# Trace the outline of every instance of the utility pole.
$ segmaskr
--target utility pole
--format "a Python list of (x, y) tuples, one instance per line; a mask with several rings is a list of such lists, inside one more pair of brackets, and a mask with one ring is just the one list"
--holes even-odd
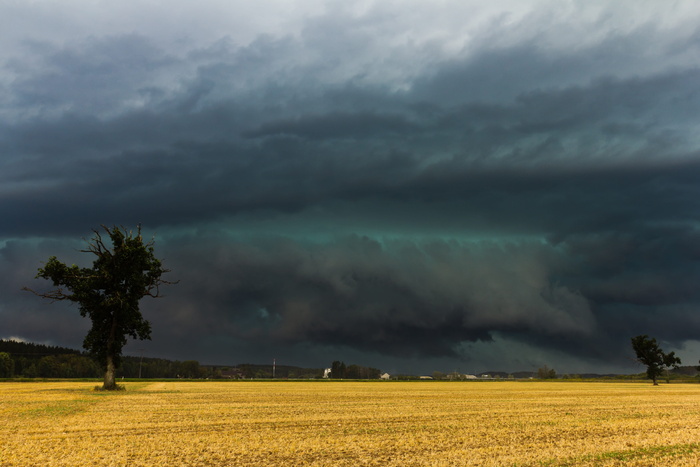
[(276, 360), (277, 359), (273, 358), (273, 367), (272, 378), (275, 379), (276, 364)]

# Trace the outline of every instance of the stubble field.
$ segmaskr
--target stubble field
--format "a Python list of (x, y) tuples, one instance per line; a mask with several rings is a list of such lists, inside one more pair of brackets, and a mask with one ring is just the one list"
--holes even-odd
[(93, 392), (94, 382), (0, 383), (0, 466), (75, 466), (86, 465), (119, 466), (185, 465), (192, 466), (278, 466), (301, 465), (345, 466), (368, 465), (412, 466), (435, 465), (700, 465), (700, 384), (658, 385), (633, 383), (506, 382), (150, 382), (126, 383), (127, 391), (116, 393)]

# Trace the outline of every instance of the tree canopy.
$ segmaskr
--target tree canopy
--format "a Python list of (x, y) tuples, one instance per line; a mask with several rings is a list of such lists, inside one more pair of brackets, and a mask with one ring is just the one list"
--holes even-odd
[(115, 389), (114, 372), (119, 365), (122, 351), (128, 337), (141, 340), (151, 338), (151, 325), (142, 315), (139, 308), (139, 300), (145, 296), (160, 297), (160, 285), (175, 283), (163, 279), (162, 275), (169, 272), (154, 255), (154, 240), (144, 242), (140, 225), (135, 233), (119, 227), (102, 227), (112, 244), (110, 249), (100, 231), (96, 230), (86, 249), (79, 251), (96, 255), (91, 268), (82, 268), (76, 265), (68, 266), (52, 255), (35, 277), (51, 280), (56, 289), (36, 294), (53, 301), (67, 300), (78, 304), (81, 316), (91, 318), (92, 327), (83, 341), (84, 348), (96, 356), (105, 370), (104, 389)]

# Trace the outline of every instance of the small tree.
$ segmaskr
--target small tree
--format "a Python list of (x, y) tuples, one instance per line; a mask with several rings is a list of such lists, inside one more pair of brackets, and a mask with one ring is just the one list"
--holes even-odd
[(556, 372), (554, 369), (550, 369), (547, 365), (542, 366), (544, 367), (539, 368), (537, 373), (538, 375), (538, 379), (555, 379), (556, 377)]
[(646, 373), (649, 379), (652, 379), (654, 385), (658, 385), (657, 378), (663, 374), (663, 371), (669, 368), (678, 368), (681, 363), (680, 358), (676, 357), (674, 351), (668, 354), (664, 353), (657, 343), (656, 339), (650, 338), (646, 335), (642, 335), (631, 338), (631, 342), (638, 361), (647, 367)]
[(105, 371), (103, 388), (107, 390), (117, 389), (115, 382), (115, 370), (120, 364), (120, 357), (128, 336), (138, 340), (151, 339), (151, 324), (144, 319), (139, 309), (139, 301), (143, 296), (160, 297), (160, 285), (173, 283), (160, 278), (164, 273), (169, 272), (154, 255), (154, 240), (144, 243), (139, 225), (136, 234), (123, 228), (102, 226), (111, 240), (112, 248), (108, 248), (99, 230), (93, 230), (94, 236), (82, 252), (91, 253), (96, 256), (92, 268), (81, 268), (75, 265), (68, 266), (51, 256), (35, 277), (51, 280), (56, 289), (41, 293), (25, 288), (39, 296), (54, 301), (67, 300), (78, 304), (81, 316), (92, 319), (92, 327), (83, 341), (84, 348), (97, 356)]
[(335, 379), (342, 379), (346, 377), (346, 366), (344, 362), (340, 361), (334, 361), (332, 364), (331, 375), (330, 373), (330, 378)]
[(180, 376), (184, 378), (190, 378), (188, 379), (196, 378), (200, 377), (202, 372), (198, 361), (194, 360), (189, 360), (181, 363), (180, 366)]

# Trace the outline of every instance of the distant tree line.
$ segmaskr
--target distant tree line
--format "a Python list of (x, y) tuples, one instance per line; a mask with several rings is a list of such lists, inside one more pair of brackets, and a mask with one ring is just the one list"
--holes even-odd
[(379, 379), (381, 374), (381, 370), (374, 368), (361, 366), (354, 364), (347, 366), (343, 361), (333, 361), (329, 378), (334, 379)]
[[(101, 378), (105, 372), (96, 359), (86, 352), (68, 348), (7, 340), (0, 340), (0, 378), (18, 377), (23, 378)], [(273, 377), (272, 365), (241, 364), (236, 367), (201, 365), (197, 360), (175, 361), (165, 359), (131, 356), (124, 356), (121, 360), (121, 366), (116, 371), (116, 378), (144, 378), (148, 379), (169, 378), (204, 379), (241, 378), (251, 379), (256, 378), (264, 379)], [(309, 379), (322, 378), (324, 369), (303, 368), (292, 366), (277, 365), (274, 377), (281, 379)]]
[(101, 373), (100, 368), (96, 361), (84, 353), (77, 350), (60, 347), (6, 340), (0, 340), (0, 377), (22, 377), (33, 378), (37, 377), (54, 378), (86, 378), (99, 377)]
[[(100, 378), (104, 372), (97, 360), (88, 354), (74, 349), (8, 340), (0, 340), (0, 377), (53, 378)], [(212, 377), (216, 369), (201, 367), (197, 361), (192, 360), (183, 362), (152, 358), (130, 357), (123, 357), (121, 368), (117, 370), (116, 376), (130, 378), (197, 378)]]
[(13, 377), (15, 369), (15, 364), (9, 353), (5, 352), (0, 352), (0, 378), (4, 378)]
[[(276, 365), (274, 375), (274, 379), (315, 379), (322, 378), (324, 370), (316, 368), (303, 368), (294, 366)], [(240, 378), (251, 379), (269, 379), (273, 378), (273, 366), (269, 365), (251, 364), (247, 363), (237, 365), (236, 369)]]

